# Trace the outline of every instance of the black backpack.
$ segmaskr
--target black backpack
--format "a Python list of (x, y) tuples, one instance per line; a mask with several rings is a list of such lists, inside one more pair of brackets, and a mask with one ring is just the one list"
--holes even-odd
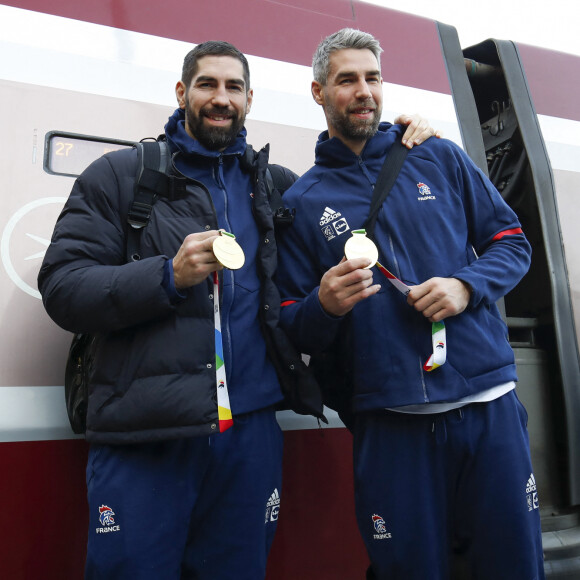
[[(150, 220), (153, 204), (160, 195), (173, 199), (177, 196), (184, 194), (187, 180), (171, 173), (171, 156), (166, 140), (137, 142), (138, 164), (134, 189), (134, 198), (127, 216), (126, 262), (136, 261), (140, 259), (140, 235)], [(88, 384), (93, 368), (97, 335), (90, 333), (78, 333), (73, 336), (66, 365), (64, 383), (66, 408), (70, 424), (74, 433), (85, 434), (88, 403)], [(266, 173), (266, 187), (276, 228), (285, 227), (291, 224), (294, 216), (293, 211), (283, 206), (282, 194), (295, 181), (279, 166), (269, 164)], [(247, 145), (244, 161), (248, 167), (253, 162), (255, 154), (251, 146)]]

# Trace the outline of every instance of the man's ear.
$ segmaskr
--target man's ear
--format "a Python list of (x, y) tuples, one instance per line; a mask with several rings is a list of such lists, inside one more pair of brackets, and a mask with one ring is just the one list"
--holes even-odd
[(313, 80), (311, 86), (311, 92), (314, 100), (318, 104), (322, 106), (324, 103), (323, 86), (317, 81)]
[(186, 103), (186, 88), (183, 82), (181, 80), (177, 82), (175, 90), (176, 96), (178, 103), (180, 109), (185, 109)]
[(253, 100), (253, 89), (250, 89), (247, 94), (247, 101), (246, 110), (246, 114), (249, 114)]

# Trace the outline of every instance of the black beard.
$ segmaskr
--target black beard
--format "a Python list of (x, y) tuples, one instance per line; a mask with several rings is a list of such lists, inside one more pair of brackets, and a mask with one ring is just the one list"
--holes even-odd
[(348, 113), (338, 113), (332, 105), (327, 104), (326, 110), (326, 114), (329, 120), (329, 124), (341, 135), (349, 140), (356, 141), (365, 141), (373, 136), (377, 132), (380, 122), (382, 112), (382, 108), (375, 109), (373, 119), (368, 121), (356, 120), (351, 119)]
[(217, 151), (225, 149), (235, 141), (236, 137), (243, 127), (245, 120), (245, 116), (239, 117), (233, 114), (232, 119), (232, 123), (230, 127), (209, 127), (204, 125), (203, 118), (206, 114), (224, 115), (231, 113), (226, 109), (222, 110), (213, 108), (205, 113), (202, 110), (199, 116), (193, 113), (188, 106), (186, 109), (186, 123), (192, 135), (207, 149), (213, 151)]

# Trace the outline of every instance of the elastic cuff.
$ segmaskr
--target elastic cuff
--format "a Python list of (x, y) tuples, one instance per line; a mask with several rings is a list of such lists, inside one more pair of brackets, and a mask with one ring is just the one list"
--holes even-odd
[(172, 304), (173, 303), (178, 303), (185, 299), (187, 296), (181, 293), (176, 289), (174, 281), (174, 276), (172, 260), (168, 259), (164, 265), (164, 270), (163, 274), (162, 285), (166, 292)]

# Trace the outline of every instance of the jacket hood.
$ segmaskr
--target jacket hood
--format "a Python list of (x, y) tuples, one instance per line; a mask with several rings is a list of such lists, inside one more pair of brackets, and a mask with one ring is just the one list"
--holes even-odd
[(210, 150), (206, 148), (197, 140), (190, 137), (185, 128), (185, 112), (182, 108), (177, 108), (169, 119), (165, 127), (165, 132), (172, 151), (179, 151), (186, 155), (201, 155), (207, 157), (217, 157), (221, 155), (240, 155), (244, 153), (246, 148), (246, 129), (244, 128), (239, 132), (234, 142), (223, 151)]

